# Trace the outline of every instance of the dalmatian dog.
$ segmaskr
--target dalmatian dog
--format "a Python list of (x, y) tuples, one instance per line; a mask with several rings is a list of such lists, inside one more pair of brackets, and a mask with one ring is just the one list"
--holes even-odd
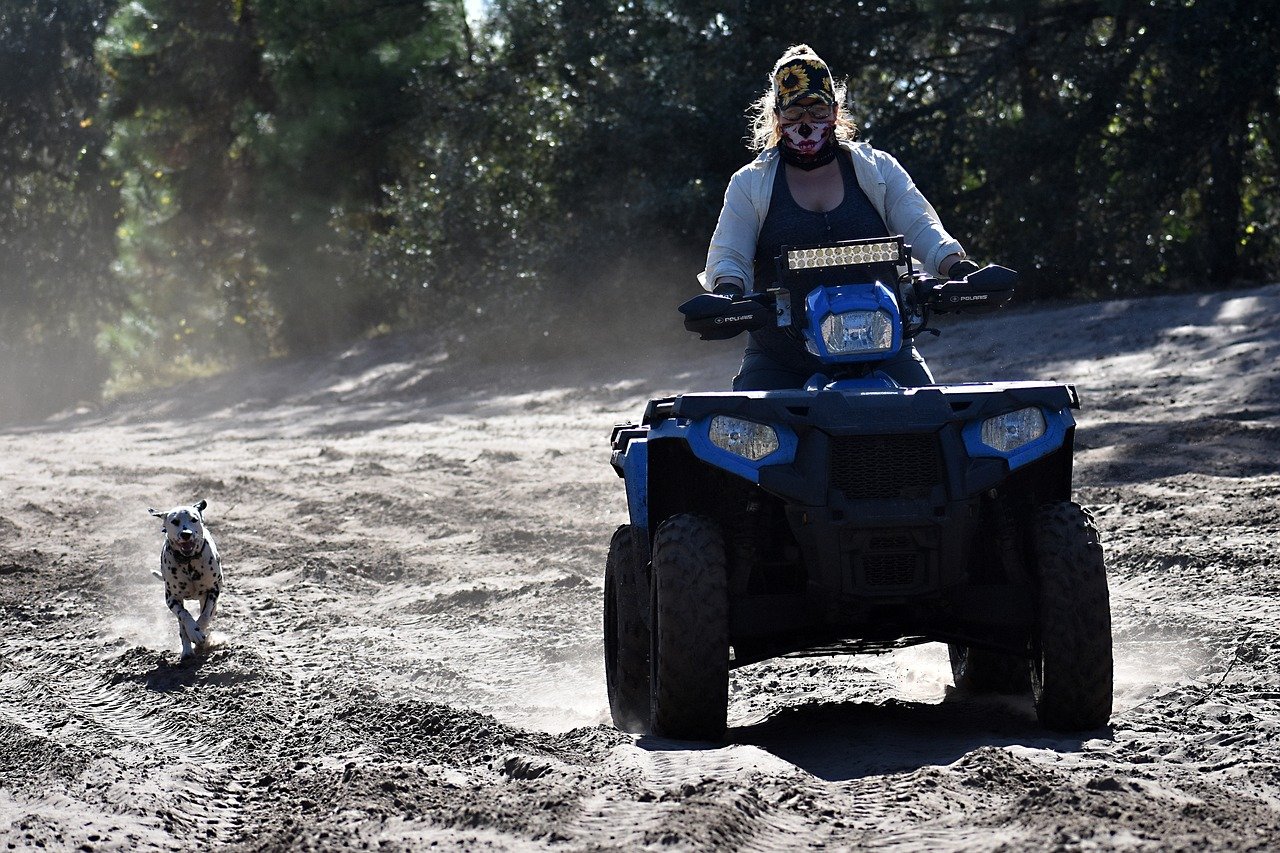
[[(178, 620), (183, 660), (188, 659), (197, 651), (207, 650), (209, 625), (213, 618), (221, 590), (222, 574), (218, 552), (213, 538), (205, 526), (202, 514), (208, 503), (202, 499), (193, 505), (179, 507), (163, 512), (148, 508), (149, 514), (161, 519), (165, 540), (161, 550), (161, 572), (152, 572), (165, 583), (165, 603)], [(200, 607), (198, 618), (194, 618), (183, 603), (189, 600), (198, 600)]]

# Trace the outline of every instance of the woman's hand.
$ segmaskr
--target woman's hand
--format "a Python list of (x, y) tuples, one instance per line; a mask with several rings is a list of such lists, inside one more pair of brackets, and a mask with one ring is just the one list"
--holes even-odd
[(733, 277), (722, 277), (717, 279), (711, 292), (717, 295), (722, 295), (734, 297), (739, 297), (743, 295), (745, 291), (744, 282), (740, 279)]
[(953, 254), (945, 258), (939, 266), (939, 271), (943, 277), (952, 280), (958, 280), (976, 271), (980, 268), (976, 263), (957, 254)]

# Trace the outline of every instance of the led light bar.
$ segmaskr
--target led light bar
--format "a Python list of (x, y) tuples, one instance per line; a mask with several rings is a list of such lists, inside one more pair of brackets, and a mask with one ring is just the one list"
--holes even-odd
[(789, 250), (787, 254), (787, 267), (791, 270), (799, 270), (848, 265), (880, 263), (888, 262), (897, 264), (902, 261), (902, 248), (898, 240), (827, 247)]

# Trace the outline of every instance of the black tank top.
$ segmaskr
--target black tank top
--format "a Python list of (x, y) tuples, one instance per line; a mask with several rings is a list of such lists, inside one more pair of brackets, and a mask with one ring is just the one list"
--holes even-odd
[[(890, 236), (886, 224), (858, 183), (849, 154), (841, 149), (837, 156), (844, 187), (844, 198), (836, 208), (825, 213), (804, 209), (793, 198), (787, 181), (785, 164), (780, 162), (774, 179), (769, 209), (758, 236), (755, 258), (755, 289), (764, 290), (775, 285), (778, 279), (775, 259), (782, 246), (800, 246), (848, 240)], [(781, 329), (767, 327), (751, 334), (751, 343), (794, 369), (816, 368), (820, 363), (806, 352), (796, 339)]]

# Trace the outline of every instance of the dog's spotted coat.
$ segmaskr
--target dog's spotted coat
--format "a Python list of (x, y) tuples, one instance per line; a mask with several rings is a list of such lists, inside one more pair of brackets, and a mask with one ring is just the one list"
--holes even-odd
[[(166, 605), (178, 620), (183, 659), (191, 657), (195, 651), (204, 651), (208, 645), (208, 628), (216, 610), (222, 582), (222, 572), (216, 544), (205, 526), (202, 514), (208, 503), (204, 499), (195, 504), (162, 512), (148, 508), (150, 515), (161, 518), (165, 539), (161, 552), (161, 571), (156, 575), (164, 581)], [(194, 619), (183, 603), (188, 600), (198, 600), (200, 607), (200, 616)]]

